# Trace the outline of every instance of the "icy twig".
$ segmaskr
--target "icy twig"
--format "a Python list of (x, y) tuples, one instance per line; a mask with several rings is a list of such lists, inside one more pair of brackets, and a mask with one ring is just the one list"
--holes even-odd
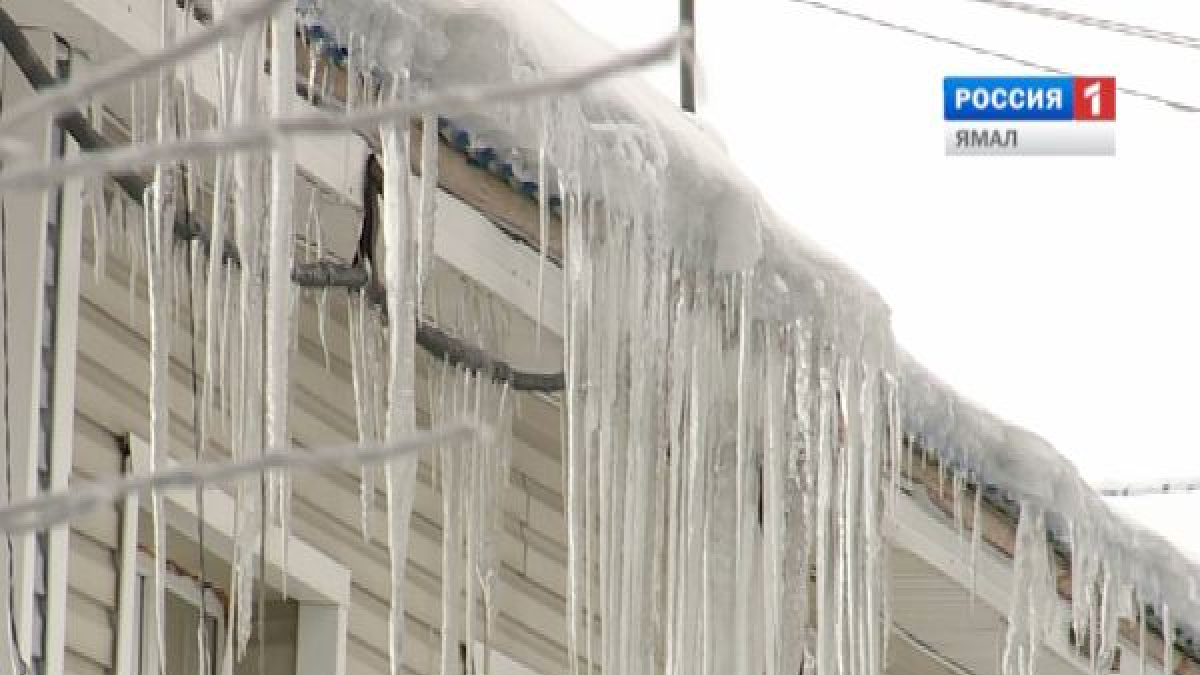
[(136, 144), (104, 152), (91, 153), (69, 160), (0, 172), (0, 191), (16, 189), (38, 189), (75, 177), (129, 171), (161, 162), (197, 159), (226, 152), (267, 149), (288, 136), (337, 132), (375, 127), (389, 122), (430, 113), (444, 114), (574, 91), (600, 80), (648, 67), (670, 58), (690, 31), (683, 30), (648, 46), (618, 54), (610, 59), (566, 73), (534, 81), (494, 86), (468, 88), (432, 94), (411, 102), (401, 101), (357, 110), (340, 116), (320, 113), (278, 118), (260, 123), (201, 132), (189, 138), (161, 144)]
[(437, 430), (413, 433), (392, 443), (337, 446), (311, 452), (297, 452), (292, 450), (274, 451), (253, 455), (247, 459), (212, 464), (190, 465), (166, 468), (147, 474), (120, 478), (105, 482), (73, 486), (68, 490), (22, 501), (0, 509), (0, 531), (16, 534), (43, 529), (66, 522), (74, 517), (132, 494), (146, 494), (165, 489), (192, 487), (229, 481), (245, 475), (256, 474), (269, 470), (311, 469), (334, 464), (364, 464), (396, 459), (425, 449), (468, 441), (479, 437), (486, 432), (468, 423), (456, 423)]
[(189, 34), (182, 39), (150, 54), (135, 54), (95, 71), (93, 75), (53, 89), (48, 89), (12, 107), (7, 115), (0, 119), (0, 134), (10, 131), (18, 124), (35, 116), (50, 116), (70, 110), (97, 93), (155, 73), (160, 69), (186, 59), (222, 41), (245, 31), (256, 23), (269, 17), (284, 0), (259, 0), (230, 11), (204, 31)]

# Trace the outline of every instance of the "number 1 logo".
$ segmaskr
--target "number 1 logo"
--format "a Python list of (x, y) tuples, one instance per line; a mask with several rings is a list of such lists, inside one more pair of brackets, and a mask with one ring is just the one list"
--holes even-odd
[(1115, 121), (1116, 94), (1115, 77), (1075, 77), (1074, 82), (1074, 118), (1078, 121)]

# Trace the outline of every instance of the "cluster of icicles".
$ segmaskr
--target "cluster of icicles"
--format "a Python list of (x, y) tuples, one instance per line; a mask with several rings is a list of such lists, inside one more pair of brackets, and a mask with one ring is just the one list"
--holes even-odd
[(884, 469), (900, 452), (893, 415), (894, 383), (886, 377), (889, 343), (867, 325), (809, 316), (791, 323), (763, 322), (752, 318), (753, 273), (718, 275), (666, 250), (662, 234), (642, 220), (599, 213), (573, 197), (565, 209), (572, 281), (568, 333), (568, 481), (570, 532), (569, 637), (575, 670), (623, 673), (764, 673), (769, 675), (882, 673), (887, 625), (882, 518), (887, 493)]
[[(618, 194), (597, 200), (565, 171), (558, 178), (567, 243), (565, 483), (568, 525), (567, 635), (570, 672), (640, 674), (879, 675), (885, 669), (889, 622), (885, 518), (905, 449), (893, 341), (887, 326), (846, 307), (830, 307), (787, 321), (757, 318), (752, 308), (759, 283), (753, 270), (719, 274), (698, 260), (699, 249), (677, 248), (650, 206), (615, 213), (596, 205), (624, 203)], [(242, 154), (220, 159), (212, 168), (211, 251), (236, 243), (240, 264), (171, 243), (172, 216), (185, 196), (173, 171), (159, 167), (140, 234), (128, 246), (132, 259), (144, 258), (150, 298), (152, 454), (160, 464), (168, 455), (168, 366), (172, 326), (182, 323), (181, 296), (197, 290), (182, 269), (205, 281), (197, 318), (203, 330), (201, 448), (212, 439), (211, 417), (237, 456), (288, 444), (288, 361), (296, 340), (298, 295), (287, 277), (294, 259), (293, 160), (286, 148), (267, 155)], [(347, 302), (357, 426), (361, 441), (396, 438), (417, 427), (414, 334), (430, 270), (437, 143), (436, 117), (423, 119), (421, 175), (412, 175), (408, 126), (380, 129), (384, 173), (381, 270), (387, 307), (375, 307), (356, 294)], [(492, 427), (491, 441), (463, 452), (439, 452), (435, 470), (443, 499), (441, 674), (461, 673), (459, 644), (474, 645), (479, 624), (486, 644), (497, 613), (499, 521), (509, 469), (512, 398), (504, 386), (445, 365), (430, 382), (430, 424), (468, 417)], [(1004, 673), (1033, 675), (1035, 655), (1056, 617), (1054, 569), (1042, 511), (1029, 505), (1020, 520)], [(229, 674), (253, 631), (254, 591), (266, 527), (278, 527), (285, 556), (290, 510), (288, 476), (239, 485), (232, 588), (235, 605), (222, 672)], [(1113, 654), (1120, 618), (1132, 613), (1130, 582), (1075, 528), (1072, 622), (1077, 635), (1087, 635), (1097, 669)], [(222, 45), (218, 126), (285, 111), (294, 80), (274, 77), (271, 92), (257, 92), (266, 36), (261, 30)], [(416, 458), (396, 460), (383, 471), (391, 577), (389, 650), (392, 675), (404, 670), (404, 575), (417, 465)], [(134, 138), (168, 135), (175, 106), (192, 96), (161, 81), (150, 126), (134, 119)], [(161, 497), (153, 501), (156, 560), (154, 602), (161, 613), (165, 557)], [(364, 534), (381, 481), (372, 468), (361, 475)], [(306, 232), (309, 259), (321, 257), (320, 224), (310, 214)], [(295, 72), (292, 50), (272, 48), (278, 72)], [(548, 184), (546, 146), (538, 150), (540, 184)], [(324, 342), (327, 299), (320, 292), (320, 331)], [(93, 215), (114, 210), (93, 193)], [(97, 224), (98, 264), (107, 246)], [(549, 217), (544, 203), (540, 211), (543, 242)], [(405, 95), (399, 77), (387, 96)]]
[[(100, 282), (110, 253), (129, 265), (130, 315), (136, 314), (138, 274), (145, 272), (150, 330), (150, 471), (164, 466), (170, 455), (169, 364), (178, 331), (195, 331), (200, 390), (197, 448), (225, 444), (233, 458), (289, 446), (289, 364), (299, 344), (301, 292), (291, 284), (290, 271), (299, 256), (308, 263), (324, 258), (316, 192), (309, 195), (308, 213), (294, 213), (296, 166), (290, 150), (283, 145), (272, 152), (229, 155), (210, 163), (188, 162), (184, 173), (160, 164), (140, 206), (102, 182), (87, 183), (84, 198), (90, 212), (96, 280)], [(436, 314), (436, 308), (424, 307), (432, 259), (438, 128), (436, 116), (427, 116), (414, 140), (407, 125), (379, 129), (385, 180), (380, 208), (382, 240), (374, 258), (385, 290), (386, 306), (374, 306), (365, 292), (346, 295), (345, 314), (349, 337), (357, 435), (361, 442), (397, 440), (416, 428), (415, 318)], [(472, 419), (487, 434), (468, 448), (444, 448), (433, 456), (443, 498), (444, 548), (441, 673), (461, 672), (460, 644), (489, 643), (500, 567), (497, 544), (511, 455), (512, 396), (489, 376), (444, 366), (428, 379), (430, 424)], [(259, 77), (269, 51), (277, 73), (296, 73), (292, 43), (275, 45), (261, 26), (219, 46), (220, 97), (213, 120), (194, 110), (189, 65), (164, 73), (155, 84), (132, 83), (131, 142), (157, 143), (208, 124), (220, 128), (287, 112), (296, 89), (293, 77)], [(235, 485), (236, 516), (229, 586), (232, 604), (221, 664), (201, 664), (202, 672), (233, 673), (255, 631), (256, 592), (262, 585), (263, 556), (269, 548), (280, 552), (285, 597), (292, 483), (284, 472)], [(393, 675), (404, 671), (404, 584), (408, 536), (416, 485), (418, 457), (405, 455), (382, 468), (361, 468), (363, 535), (369, 539), (378, 492), (385, 495), (391, 587), (388, 653)], [(162, 495), (152, 496), (154, 639), (159, 663), (169, 667), (174, 655), (164, 653), (164, 607), (167, 552)], [(187, 209), (211, 227), (207, 240), (182, 243), (175, 238), (176, 217)], [(316, 291), (318, 327), (327, 369), (330, 291)], [(496, 324), (452, 316), (455, 327), (479, 341), (493, 339)], [(163, 39), (175, 40), (187, 21), (164, 4)], [(294, 15), (277, 18), (275, 34), (291, 35)], [(419, 175), (409, 162), (415, 140), (423, 151)], [(404, 96), (404, 83), (398, 75), (386, 96)], [(198, 630), (199, 655), (209, 654), (207, 633)], [(375, 103), (362, 92), (360, 105)], [(201, 459), (217, 461), (206, 449)], [(277, 532), (278, 546), (266, 539)], [(306, 243), (298, 257), (296, 242)]]

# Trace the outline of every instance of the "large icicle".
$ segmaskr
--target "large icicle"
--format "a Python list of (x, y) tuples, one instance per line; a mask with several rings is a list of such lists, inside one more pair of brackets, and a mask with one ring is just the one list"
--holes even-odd
[[(170, 342), (166, 295), (165, 248), (164, 238), (170, 235), (163, 233), (166, 195), (166, 180), (164, 169), (158, 168), (152, 194), (151, 209), (146, 212), (146, 252), (151, 333), (150, 376), (150, 455), (147, 470), (153, 472), (168, 457), (169, 441), (169, 411), (167, 405)], [(165, 519), (161, 495), (155, 492), (151, 497), (154, 554), (153, 593), (154, 638), (160, 671), (166, 667), (164, 623), (164, 588), (166, 555), (165, 546)]]
[[(237, 273), (237, 298), (233, 308), (236, 320), (230, 342), (234, 354), (229, 356), (231, 388), (231, 444), (234, 457), (264, 450), (263, 424), (263, 312), (262, 217), (267, 210), (264, 200), (264, 164), (262, 155), (242, 153), (233, 156), (232, 195), (236, 243), (240, 259), (240, 268)], [(230, 659), (243, 657), (253, 631), (255, 578), (259, 567), (259, 557), (265, 545), (263, 527), (264, 491), (259, 481), (242, 481), (237, 485), (234, 559), (232, 569), (235, 641), (227, 650), (226, 668), (231, 668)], [(247, 33), (233, 51), (230, 77), (233, 85), (231, 121), (244, 124), (259, 115), (258, 78), (264, 58), (264, 29), (258, 28)]]
[[(463, 617), (462, 590), (463, 526), (463, 502), (467, 489), (464, 480), (464, 453), (451, 451), (439, 453), (443, 513), (442, 566), (442, 610), (440, 664), (440, 675), (460, 675), (462, 670), (458, 648)], [(462, 412), (458, 402), (462, 394), (454, 387), (458, 374), (444, 367), (440, 384), (441, 402), (433, 417), (433, 425), (440, 425), (445, 419), (458, 417)]]
[[(394, 124), (380, 128), (384, 177), (382, 220), (384, 247), (384, 275), (388, 317), (388, 377), (385, 439), (398, 440), (415, 428), (414, 386), (415, 292), (409, 189), (408, 132)], [(404, 597), (408, 531), (413, 505), (417, 465), (416, 456), (405, 456), (386, 465), (386, 481), (391, 584), (389, 619), (389, 659), (391, 675), (401, 675), (404, 669)]]
[[(290, 142), (285, 139), (276, 144), (271, 157), (271, 176), (267, 246), (266, 297), (265, 438), (266, 446), (277, 450), (289, 446), (288, 423), (288, 384), (289, 339), (292, 327), (291, 308), (291, 271), (294, 246), (293, 200), (294, 196), (295, 162)], [(294, 36), (296, 1), (283, 2), (272, 22), (271, 39), (271, 111), (277, 118), (290, 115), (295, 92), (296, 69)], [(289, 483), (286, 474), (271, 474), (268, 478), (267, 504), (276, 509), (280, 526), (282, 575), (285, 585), (287, 576)]]
[[(169, 364), (171, 347), (169, 305), (168, 300), (172, 291), (168, 266), (171, 256), (173, 239), (171, 232), (174, 216), (172, 173), (166, 165), (157, 163), (146, 210), (145, 250), (150, 320), (150, 455), (148, 471), (153, 472), (169, 457), (169, 393), (170, 379)], [(152, 535), (154, 550), (153, 589), (154, 638), (158, 671), (163, 674), (167, 668), (165, 640), (165, 585), (167, 555), (162, 495), (157, 492), (151, 495)], [(170, 105), (173, 100), (174, 75), (172, 71), (164, 70), (159, 73), (156, 104), (156, 139), (164, 143), (172, 134)], [(164, 46), (175, 39), (171, 14), (173, 7), (163, 4), (161, 18), (161, 34)]]
[(1008, 627), (1002, 661), (1004, 675), (1035, 675), (1036, 656), (1052, 625), (1057, 597), (1050, 555), (1046, 542), (1045, 516), (1043, 512), (1027, 504), (1023, 504), (1017, 529), (1012, 601), (1008, 619)]

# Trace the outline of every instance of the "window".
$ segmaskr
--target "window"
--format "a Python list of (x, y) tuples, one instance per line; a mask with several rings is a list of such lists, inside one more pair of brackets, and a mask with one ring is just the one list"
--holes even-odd
[[(273, 526), (267, 536), (267, 577), (264, 652), (268, 675), (345, 675), (346, 636), (351, 579), (349, 570), (295, 535), (288, 540), (287, 598), (270, 585), (281, 579), (280, 531)], [(194, 490), (165, 492), (163, 506), (167, 532), (168, 573), (165, 582), (165, 638), (168, 661), (165, 675), (192, 675), (201, 672), (197, 635), (201, 619), (198, 575), (199, 547), (197, 541), (198, 509)], [(118, 600), (118, 672), (157, 675), (157, 671), (141, 666), (158, 664), (153, 619), (152, 557), (138, 552), (138, 540), (148, 541), (149, 518), (134, 496), (125, 503), (121, 558), (121, 587), (129, 589)], [(232, 553), (235, 512), (234, 499), (215, 485), (205, 489), (205, 572), (209, 579), (227, 584)], [(205, 596), (205, 631), (214, 631), (208, 673), (217, 674), (228, 646), (223, 644), (229, 618), (226, 596), (210, 589)], [(258, 619), (245, 657), (234, 667), (234, 675), (258, 675)], [(132, 469), (136, 474), (148, 470), (149, 446), (143, 439), (130, 436), (129, 443)], [(129, 664), (129, 670), (121, 670), (120, 663)]]
[[(164, 650), (167, 655), (165, 675), (195, 675), (202, 672), (206, 675), (215, 675), (223, 653), (225, 632), (226, 610), (221, 599), (209, 588), (201, 600), (201, 582), (168, 567), (164, 583)], [(137, 632), (139, 647), (136, 651), (137, 663), (133, 671), (139, 675), (158, 675), (158, 654), (156, 649), (153, 574), (153, 560), (144, 555), (139, 557), (136, 583), (138, 602)], [(202, 611), (205, 628), (206, 654), (202, 661), (198, 640)]]

